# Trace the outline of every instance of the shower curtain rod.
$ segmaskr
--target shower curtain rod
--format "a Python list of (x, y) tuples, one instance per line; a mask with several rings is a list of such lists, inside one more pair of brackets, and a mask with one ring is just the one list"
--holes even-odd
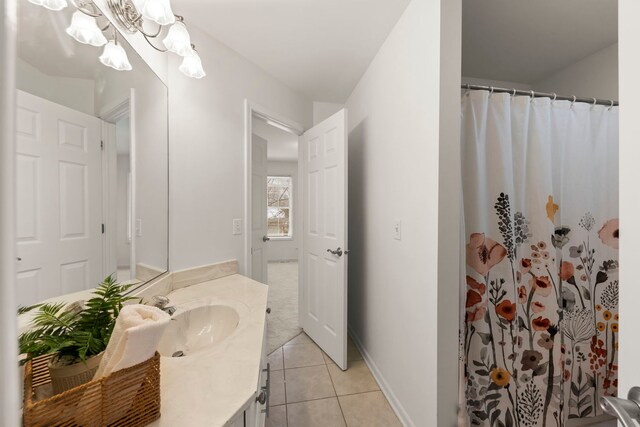
[(573, 96), (559, 96), (554, 93), (548, 93), (522, 90), (501, 88), (489, 86), (462, 84), (460, 88), (468, 90), (483, 90), (495, 93), (508, 93), (512, 95), (522, 95), (537, 98), (541, 97), (550, 98), (553, 100), (562, 100), (592, 104), (597, 105), (603, 105), (612, 107), (615, 106), (619, 106), (619, 102), (614, 100), (604, 100), (593, 98), (580, 98)]

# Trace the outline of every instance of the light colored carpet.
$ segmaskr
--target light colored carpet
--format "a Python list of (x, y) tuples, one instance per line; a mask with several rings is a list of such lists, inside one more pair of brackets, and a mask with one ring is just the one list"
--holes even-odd
[(268, 264), (268, 282), (269, 288), (268, 305), (271, 309), (271, 313), (267, 315), (267, 326), (268, 348), (269, 353), (280, 347), (299, 334), (302, 330), (298, 325), (298, 262), (273, 262)]

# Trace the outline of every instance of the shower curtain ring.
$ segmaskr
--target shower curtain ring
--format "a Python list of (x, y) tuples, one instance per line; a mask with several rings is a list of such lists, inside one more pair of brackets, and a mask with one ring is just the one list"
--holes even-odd
[(490, 86), (490, 94), (491, 96), (494, 92), (494, 87), (492, 86)]
[(535, 97), (535, 93), (532, 89), (530, 92), (530, 96), (531, 98), (530, 102), (534, 102), (533, 101)]
[(554, 91), (553, 96), (552, 102), (555, 102), (557, 98), (557, 95)]
[(574, 94), (573, 99), (571, 103), (571, 106), (570, 106), (572, 109), (577, 99), (575, 95)]
[(516, 95), (516, 90), (514, 87), (512, 95), (513, 96), (515, 97)]
[(466, 96), (470, 95), (470, 84), (466, 84), (466, 88), (465, 95)]
[(593, 110), (597, 104), (597, 100), (596, 98), (592, 98), (593, 100), (593, 102), (591, 106), (591, 110)]
[(608, 109), (609, 112), (614, 106), (614, 101), (612, 100), (610, 100), (610, 105)]

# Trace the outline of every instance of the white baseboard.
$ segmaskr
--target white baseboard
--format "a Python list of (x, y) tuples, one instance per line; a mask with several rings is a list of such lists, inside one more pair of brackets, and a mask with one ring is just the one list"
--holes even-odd
[(348, 331), (355, 345), (360, 352), (369, 369), (379, 385), (381, 390), (389, 402), (396, 415), (404, 427), (415, 427), (415, 425), (400, 402), (395, 395), (379, 369), (362, 343), (360, 339), (354, 332), (350, 325), (348, 325)]

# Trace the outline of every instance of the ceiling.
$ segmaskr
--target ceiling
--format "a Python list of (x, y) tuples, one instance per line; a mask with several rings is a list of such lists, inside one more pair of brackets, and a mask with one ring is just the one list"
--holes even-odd
[(252, 122), (252, 129), (253, 133), (267, 140), (267, 156), (268, 160), (279, 161), (298, 161), (298, 137), (290, 133), (268, 124), (263, 120), (255, 117)]
[(463, 76), (532, 84), (596, 52), (617, 42), (617, 0), (481, 0), (463, 0)]
[(93, 79), (98, 65), (98, 57), (101, 49), (79, 43), (66, 34), (65, 29), (69, 26), (74, 8), (69, 6), (61, 11), (52, 11), (23, 0), (20, 4), (18, 32), (18, 57), (48, 75), (53, 76), (76, 78)]
[(188, 24), (196, 26), (236, 51), (288, 86), (300, 92), (313, 101), (344, 103), (406, 7), (411, 0), (172, 0), (174, 12), (184, 16)]

